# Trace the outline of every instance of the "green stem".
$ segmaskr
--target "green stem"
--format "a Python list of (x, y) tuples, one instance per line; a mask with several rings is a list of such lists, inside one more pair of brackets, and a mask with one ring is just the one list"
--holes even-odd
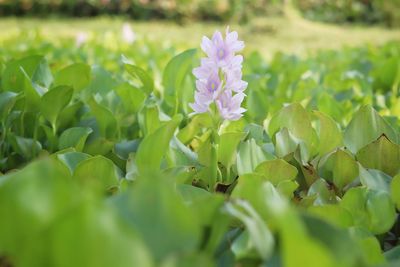
[(213, 125), (212, 126), (210, 139), (212, 152), (211, 150), (211, 152), (210, 181), (210, 189), (214, 192), (216, 183), (221, 182), (221, 178), (220, 171), (218, 168), (218, 154), (219, 136), (218, 132), (221, 124), (221, 120), (215, 106), (213, 106), (211, 110), (213, 111), (211, 113)]

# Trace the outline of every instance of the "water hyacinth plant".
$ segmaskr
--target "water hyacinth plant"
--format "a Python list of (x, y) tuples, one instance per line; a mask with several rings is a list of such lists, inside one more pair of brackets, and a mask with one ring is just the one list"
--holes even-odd
[(225, 41), (220, 31), (215, 32), (211, 40), (204, 35), (201, 45), (202, 50), (207, 54), (207, 57), (201, 59), (201, 65), (193, 70), (193, 73), (197, 79), (196, 83), (195, 102), (190, 105), (194, 114), (198, 113), (213, 112), (217, 109), (221, 117), (226, 120), (237, 120), (242, 117), (246, 109), (242, 108), (241, 104), (245, 96), (244, 92), (247, 87), (247, 82), (242, 80), (242, 68), (243, 56), (234, 54), (244, 49), (244, 42), (237, 39), (238, 35), (236, 31), (229, 32), (229, 26), (226, 30), (226, 34)]
[[(177, 47), (148, 38), (139, 24), (128, 24), (127, 33), (135, 31), (136, 40), (131, 44), (123, 40), (122, 22), (91, 30), (83, 26), (78, 44), (68, 24), (67, 37), (55, 39), (39, 30), (4, 38), (4, 31), (0, 32), (0, 199), (0, 266), (27, 267), (110, 267), (201, 267), (275, 266), (284, 267), (400, 267), (400, 42), (380, 46), (350, 47), (337, 51), (319, 51), (303, 57), (282, 53), (271, 54), (272, 60), (266, 61), (258, 51), (250, 52), (256, 41), (253, 37), (246, 42), (246, 53), (241, 52), (244, 46), (235, 32), (217, 32), (202, 41), (204, 58), (195, 65), (196, 49)], [(250, 35), (255, 28), (247, 26), (239, 31)]]

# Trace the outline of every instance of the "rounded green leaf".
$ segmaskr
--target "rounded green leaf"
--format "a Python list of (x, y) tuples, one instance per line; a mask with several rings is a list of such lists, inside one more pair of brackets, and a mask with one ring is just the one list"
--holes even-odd
[(88, 190), (94, 190), (104, 192), (114, 186), (118, 185), (119, 180), (116, 167), (112, 161), (102, 156), (95, 156), (82, 161), (76, 166), (73, 176), (73, 178), (83, 185), (85, 185)]
[(125, 68), (129, 74), (136, 78), (137, 78), (141, 81), (142, 85), (141, 89), (142, 89), (143, 93), (144, 91), (147, 95), (151, 94), (154, 89), (154, 82), (153, 80), (147, 72), (141, 68), (137, 66), (129, 64), (125, 64)]
[(134, 87), (127, 83), (123, 83), (114, 89), (120, 98), (123, 106), (125, 110), (134, 113), (138, 112), (144, 103), (146, 96), (140, 89)]
[(323, 155), (342, 145), (342, 134), (336, 122), (332, 118), (325, 114), (321, 112), (317, 111), (313, 111), (313, 114), (318, 118), (318, 122), (317, 131), (319, 138), (319, 155)]
[(370, 219), (370, 223), (369, 227), (371, 231), (375, 234), (382, 234), (390, 230), (396, 220), (397, 216), (395, 208), (393, 202), (392, 202), (389, 194), (383, 191), (376, 191), (370, 190), (367, 195), (366, 208)]
[(311, 126), (311, 121), (309, 113), (298, 103), (294, 103), (282, 108), (271, 120), (269, 124), (268, 131), (268, 135), (272, 136), (277, 132), (283, 128), (287, 128), (295, 137), (300, 139), (305, 142), (305, 143), (310, 151), (316, 143), (316, 134), (314, 130)]
[(365, 188), (351, 188), (344, 196), (340, 204), (343, 207), (349, 211), (352, 215), (355, 225), (361, 227), (366, 228), (374, 234), (382, 234), (390, 230), (396, 219), (396, 211), (393, 203), (388, 193), (384, 191), (369, 190)]
[(241, 143), (239, 146), (237, 157), (237, 169), (239, 176), (248, 173), (252, 173), (258, 164), (264, 161), (269, 159), (273, 159), (274, 157), (266, 152), (258, 145), (256, 143), (254, 139), (250, 139)]
[(40, 106), (41, 114), (50, 122), (53, 127), (55, 127), (57, 118), (61, 111), (68, 105), (71, 100), (73, 93), (73, 89), (68, 86), (59, 86), (53, 88), (47, 92), (41, 97), (40, 102)]
[(287, 128), (283, 128), (277, 132), (274, 137), (275, 137), (275, 151), (277, 156), (281, 158), (285, 157), (288, 155), (297, 151), (299, 151), (300, 159), (303, 163), (303, 165), (307, 163), (310, 157), (309, 150), (306, 145), (304, 141), (300, 139), (295, 137)]
[(186, 144), (190, 142), (201, 129), (207, 127), (211, 127), (212, 125), (212, 118), (210, 113), (204, 113), (200, 114), (196, 114), (188, 124), (182, 129), (181, 129), (177, 135), (177, 137), (182, 143)]
[(275, 159), (273, 160), (265, 161), (261, 163), (255, 168), (254, 172), (263, 176), (267, 180), (276, 186), (281, 182), (287, 180), (294, 180), (298, 172), (296, 167), (292, 165), (281, 159)]
[(355, 187), (357, 188), (352, 188), (347, 191), (344, 196), (340, 204), (340, 205), (351, 213), (355, 226), (362, 227), (369, 230), (369, 218), (368, 214), (366, 210), (365, 202), (366, 202), (367, 189), (365, 188)]
[(69, 86), (73, 88), (76, 93), (80, 91), (89, 85), (91, 78), (91, 71), (90, 67), (86, 64), (82, 63), (75, 63), (64, 68), (57, 73), (54, 80), (53, 86), (64, 85)]
[(17, 153), (22, 156), (26, 159), (33, 159), (39, 152), (42, 148), (42, 147), (41, 143), (31, 138), (27, 138), (13, 135), (11, 135), (9, 140), (11, 145), (16, 153)]
[(10, 61), (7, 63), (3, 73), (1, 81), (3, 90), (7, 91), (11, 91), (18, 92), (22, 91), (24, 87), (24, 73), (20, 72), (20, 69), (23, 68), (27, 74), (28, 78), (31, 79), (35, 71), (40, 63), (43, 59), (43, 56), (33, 55), (21, 59)]
[(118, 131), (118, 124), (116, 119), (111, 111), (105, 107), (97, 103), (94, 99), (95, 98), (90, 98), (88, 102), (88, 104), (90, 107), (91, 112), (94, 116), (98, 125), (100, 132), (104, 138), (111, 139), (111, 140), (114, 138)]
[(354, 115), (352, 120), (351, 120), (344, 133), (344, 143), (347, 148), (354, 154), (355, 154), (362, 148), (379, 138), (384, 133), (388, 139), (393, 142), (397, 143), (397, 136), (395, 132), (391, 126), (371, 107), (371, 106), (367, 105), (360, 108)]
[(74, 172), (76, 167), (80, 162), (90, 158), (90, 155), (88, 154), (83, 153), (79, 152), (73, 152), (61, 152), (58, 154), (56, 154), (58, 159), (66, 165), (69, 169), (72, 174)]
[(333, 182), (337, 187), (341, 189), (345, 186), (353, 181), (357, 177), (359, 172), (357, 163), (348, 153), (341, 149), (337, 149), (337, 150), (328, 155), (319, 162), (320, 175), (324, 178)]
[(59, 143), (58, 146), (60, 150), (71, 147), (75, 148), (78, 152), (82, 151), (86, 141), (87, 137), (92, 133), (92, 129), (87, 127), (74, 127), (66, 130), (62, 133), (59, 139)]
[(357, 159), (364, 167), (372, 169), (377, 169), (382, 171), (392, 176), (397, 174), (400, 170), (400, 146), (391, 142), (387, 137), (383, 134), (376, 140), (362, 148), (357, 152), (356, 157)]
[(242, 200), (238, 200), (233, 203), (227, 203), (225, 207), (226, 210), (229, 214), (238, 219), (245, 225), (249, 235), (250, 241), (259, 255), (263, 259), (268, 259), (272, 254), (275, 242), (274, 238), (270, 230), (262, 218), (252, 206), (247, 202)]
[(378, 191), (381, 190), (389, 193), (390, 188), (389, 190), (390, 185), (391, 177), (384, 173), (378, 170), (370, 169), (366, 169), (359, 165), (359, 175), (361, 183), (368, 188), (371, 189)]

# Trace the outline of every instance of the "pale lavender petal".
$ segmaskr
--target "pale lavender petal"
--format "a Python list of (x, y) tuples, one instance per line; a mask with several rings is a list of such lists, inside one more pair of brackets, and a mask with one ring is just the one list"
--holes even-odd
[(244, 47), (244, 42), (242, 41), (237, 41), (231, 44), (230, 45), (230, 49), (234, 52), (238, 52), (244, 49), (245, 45)]
[(241, 55), (237, 55), (233, 57), (231, 61), (231, 68), (241, 68), (241, 65), (243, 61), (243, 56)]
[(223, 39), (222, 34), (218, 31), (216, 31), (213, 36), (212, 38), (212, 42), (217, 45), (223, 43)]
[(238, 38), (238, 35), (236, 31), (230, 32), (229, 33), (227, 29), (226, 36), (226, 42), (229, 44), (236, 42)]

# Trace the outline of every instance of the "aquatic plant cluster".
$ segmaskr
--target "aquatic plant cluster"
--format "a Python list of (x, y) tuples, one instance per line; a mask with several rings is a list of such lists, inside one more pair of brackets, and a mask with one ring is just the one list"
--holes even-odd
[(238, 54), (245, 47), (237, 32), (226, 29), (225, 36), (217, 30), (211, 38), (203, 37), (200, 51), (191, 49), (178, 53), (174, 47), (146, 40), (125, 23), (120, 32), (106, 33), (102, 37), (81, 31), (76, 37), (54, 43), (42, 36), (7, 41), (0, 51), (0, 266), (131, 267), (205, 267), (263, 266), (304, 267), (388, 267), (400, 265), (400, 119), (400, 45), (397, 41), (383, 45), (323, 51), (302, 58), (279, 53), (267, 62), (258, 52)]

